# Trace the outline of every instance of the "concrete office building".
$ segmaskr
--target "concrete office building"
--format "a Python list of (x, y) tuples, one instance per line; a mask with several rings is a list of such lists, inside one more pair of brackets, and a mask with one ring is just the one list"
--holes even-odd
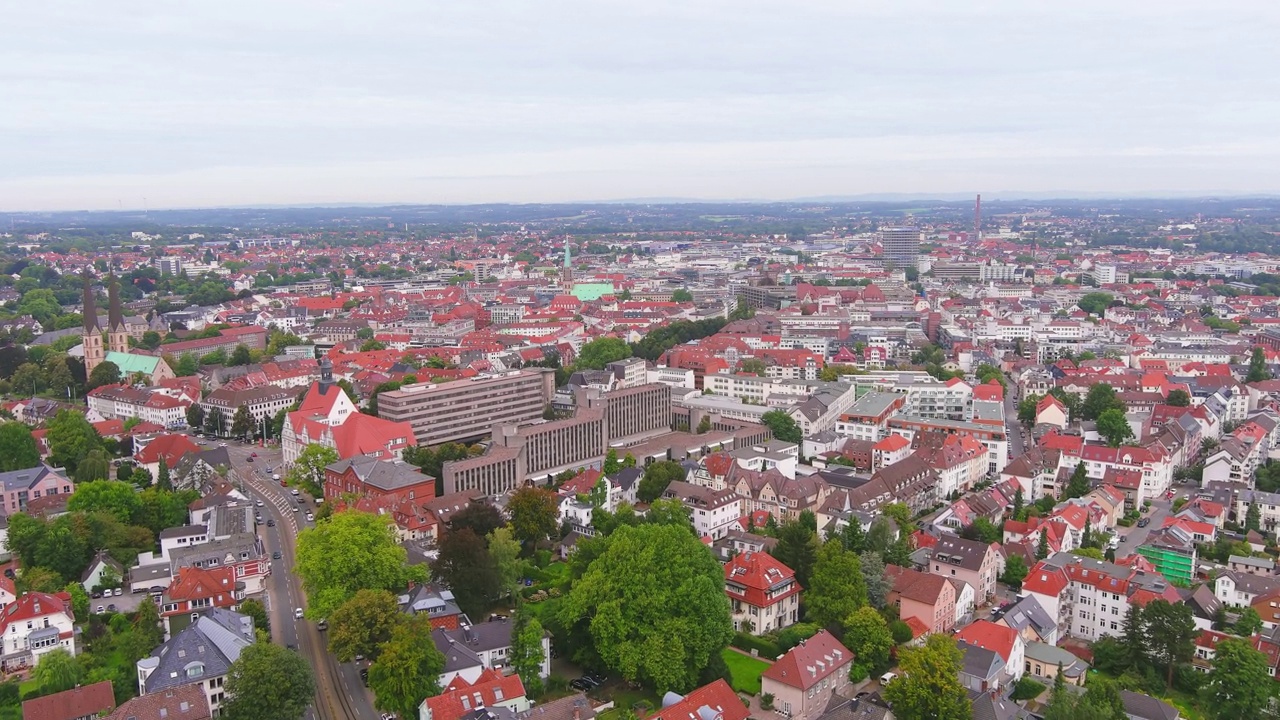
[(882, 228), (879, 233), (885, 261), (891, 263), (897, 269), (917, 268), (918, 258), (922, 235), (921, 231), (915, 227)]
[(412, 384), (395, 391), (382, 392), (378, 397), (378, 411), (381, 418), (397, 422), (408, 422), (412, 426), (419, 445), (431, 446), (443, 443), (471, 441), (485, 437), (500, 425), (527, 423), (541, 418), (555, 391), (555, 370), (538, 368), (514, 371), (437, 384), (429, 383)]
[(446, 493), (476, 489), (489, 495), (497, 495), (513, 490), (526, 480), (543, 482), (562, 471), (601, 466), (609, 448), (639, 443), (669, 432), (671, 420), (670, 389), (665, 385), (649, 384), (607, 392), (587, 388), (579, 392), (575, 416), (568, 419), (519, 425), (511, 424), (494, 425), (490, 449), (483, 456), (445, 463), (442, 473)]

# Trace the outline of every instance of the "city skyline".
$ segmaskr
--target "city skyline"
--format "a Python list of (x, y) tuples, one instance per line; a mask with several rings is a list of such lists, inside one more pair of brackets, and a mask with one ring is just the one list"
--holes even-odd
[(32, 6), (14, 10), (0, 85), (10, 110), (0, 122), (0, 203), (6, 211), (340, 204), (626, 201), (635, 199), (742, 200), (969, 194), (1075, 197), (1276, 194), (1280, 185), (1266, 170), (1280, 155), (1278, 81), (1265, 71), (1280, 59), (1265, 33), (1280, 20), (1280, 9), (1263, 5), (1215, 8), (1212, 15), (1189, 3), (1080, 4), (1054, 9), (1003, 1), (963, 10), (944, 3), (821, 3), (798, 7), (717, 2), (608, 7), (570, 2), (504, 9), (379, 3), (356, 8), (289, 5), (146, 8), (123, 13), (88, 2), (72, 9)]

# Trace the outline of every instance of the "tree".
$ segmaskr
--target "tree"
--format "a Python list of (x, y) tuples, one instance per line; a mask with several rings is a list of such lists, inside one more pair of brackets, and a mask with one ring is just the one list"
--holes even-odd
[(684, 288), (676, 289), (672, 294), (672, 301), (677, 303), (692, 302), (693, 298), (692, 293), (688, 290)]
[(1007, 585), (1016, 589), (1020, 588), (1029, 571), (1024, 557), (1020, 554), (1015, 552), (1010, 554), (1009, 558), (1006, 560), (1005, 569), (999, 580)]
[(90, 598), (88, 594), (81, 583), (73, 581), (68, 583), (64, 589), (72, 598), (72, 605), (74, 620), (77, 622), (86, 622), (89, 616), (90, 604)]
[(1043, 396), (1036, 394), (1028, 394), (1018, 403), (1017, 414), (1018, 421), (1025, 425), (1030, 426), (1035, 425), (1036, 413), (1038, 405)]
[(333, 514), (327, 522), (304, 530), (298, 535), (295, 571), (301, 578), (308, 598), (307, 616), (313, 619), (328, 618), (340, 606), (362, 589), (397, 590), (421, 571), (406, 567), (407, 552), (398, 543), (396, 535), (386, 517), (352, 510), (344, 510)]
[(1215, 718), (1232, 719), (1261, 717), (1274, 692), (1274, 681), (1269, 675), (1267, 658), (1263, 653), (1253, 648), (1248, 641), (1233, 638), (1224, 640), (1216, 645), (1212, 671), (1207, 684), (1202, 693), (1206, 706)]
[(1170, 391), (1165, 401), (1167, 405), (1178, 407), (1186, 407), (1190, 405), (1191, 399), (1189, 393), (1185, 390), (1177, 389)]
[(220, 408), (213, 407), (206, 410), (204, 421), (204, 431), (208, 434), (213, 435), (224, 434), (226, 429), (226, 420), (225, 415)]
[(375, 707), (380, 710), (395, 713), (404, 718), (413, 717), (424, 698), (440, 694), (439, 675), (444, 670), (445, 659), (430, 637), (430, 627), (425, 618), (414, 618), (395, 627), (389, 641), (385, 643), (377, 660), (369, 667), (368, 684), (375, 694)]
[(49, 460), (53, 465), (64, 467), (73, 474), (78, 463), (92, 451), (102, 447), (102, 439), (83, 414), (72, 410), (60, 410), (47, 425), (46, 441), (50, 450)]
[(1087, 473), (1087, 469), (1082, 461), (1078, 462), (1070, 477), (1065, 493), (1067, 499), (1081, 497), (1089, 493), (1090, 489), (1090, 482)]
[(111, 465), (110, 460), (103, 449), (95, 449), (88, 454), (77, 466), (74, 477), (77, 484), (88, 483), (98, 480), (104, 480), (109, 478)]
[(1108, 308), (1115, 298), (1112, 294), (1103, 292), (1092, 292), (1085, 295), (1078, 300), (1076, 304), (1080, 309), (1092, 315), (1102, 315), (1104, 311)]
[(302, 450), (287, 474), (286, 478), (289, 484), (302, 490), (315, 497), (323, 497), (324, 472), (326, 467), (339, 461), (339, 457), (335, 449), (316, 443), (312, 443)]
[(1245, 381), (1249, 383), (1259, 382), (1271, 379), (1271, 374), (1267, 364), (1263, 348), (1259, 346), (1253, 348)]
[(558, 503), (555, 493), (544, 488), (524, 487), (516, 491), (509, 500), (507, 507), (512, 533), (520, 542), (531, 547), (553, 535), (558, 529)]
[(89, 513), (100, 512), (107, 513), (123, 524), (130, 524), (141, 507), (139, 495), (131, 484), (118, 481), (99, 480), (76, 485), (76, 489), (67, 502), (68, 511)]
[(877, 552), (865, 551), (859, 557), (861, 570), (867, 594), (868, 602), (877, 609), (883, 609), (886, 605), (887, 594), (891, 591), (893, 583), (885, 574), (885, 567), (881, 557)]
[(16, 422), (8, 422), (0, 425), (0, 470), (5, 472), (33, 468), (40, 465), (40, 453), (31, 431), (27, 426)]
[(39, 662), (32, 671), (32, 677), (43, 696), (72, 689), (78, 685), (83, 677), (83, 668), (76, 658), (63, 649), (58, 648), (40, 656)]
[(251, 364), (252, 358), (249, 348), (242, 344), (236, 346), (229, 358), (227, 364), (231, 366), (241, 366)]
[[(250, 598), (241, 602), (238, 607), (237, 611), (252, 618), (255, 630), (261, 630), (269, 635), (270, 633), (270, 619), (263, 601), (255, 598)], [(154, 602), (152, 605), (154, 609)]]
[(817, 563), (819, 554), (819, 542), (816, 534), (806, 525), (797, 520), (791, 520), (783, 524), (778, 533), (779, 541), (773, 552), (775, 558), (792, 569), (795, 573), (796, 580), (802, 587), (807, 588), (811, 586), (811, 577)]
[(522, 545), (514, 538), (510, 528), (506, 527), (501, 527), (494, 530), (487, 538), (488, 551), (499, 579), (500, 587), (508, 593), (514, 593), (519, 581), (522, 570), (522, 562), (519, 557)]
[(873, 520), (866, 534), (865, 547), (869, 550), (879, 553), (882, 558), (892, 545), (896, 537), (894, 522), (890, 519), (882, 515)]
[(1049, 546), (1047, 533), (1041, 532), (1038, 540), (1036, 552), (1036, 560), (1042, 560), (1047, 558), (1050, 553), (1050, 546)]
[(359, 654), (376, 660), (382, 644), (390, 640), (393, 631), (405, 618), (400, 609), (395, 595), (385, 590), (365, 590), (359, 591), (335, 610), (329, 619), (328, 648), (340, 662), (350, 662)]
[(799, 426), (791, 416), (782, 410), (770, 410), (762, 415), (761, 422), (769, 428), (774, 438), (788, 443), (800, 444), (803, 440), (803, 434)]
[(516, 614), (512, 636), (511, 651), (508, 659), (511, 666), (520, 677), (528, 694), (535, 695), (541, 694), (542, 682), (541, 671), (545, 657), (543, 644), (544, 638), (544, 629), (540, 622), (521, 605)]
[(891, 653), (895, 643), (886, 621), (882, 615), (872, 607), (862, 607), (843, 620), (844, 633), (843, 638), (845, 644), (852, 652), (856, 662), (864, 668), (868, 676), (881, 673), (892, 664)]
[(609, 363), (632, 357), (632, 347), (619, 338), (601, 337), (584, 344), (578, 354), (574, 367), (581, 369), (589, 369), (602, 370)]
[(1262, 620), (1258, 612), (1251, 607), (1246, 607), (1240, 613), (1233, 628), (1234, 634), (1245, 638), (1249, 638), (1262, 630), (1263, 626)]
[(1001, 529), (985, 517), (979, 517), (971, 524), (962, 528), (961, 536), (968, 539), (981, 541), (988, 544), (1001, 542), (1002, 534)]
[(1245, 525), (1246, 530), (1260, 531), (1261, 525), (1260, 505), (1256, 502), (1251, 502), (1246, 512)]
[(701, 435), (710, 431), (713, 427), (710, 415), (703, 415), (695, 430), (695, 434)]
[(603, 475), (610, 476), (615, 474), (622, 468), (618, 456), (617, 450), (614, 448), (609, 448), (606, 455), (602, 468)]
[(856, 611), (868, 604), (867, 592), (858, 557), (855, 553), (844, 549), (841, 543), (828, 541), (818, 551), (809, 584), (804, 597), (809, 620), (827, 628), (839, 628), (841, 623)]
[(488, 610), (502, 589), (501, 579), (482, 537), (478, 536), (469, 528), (446, 530), (438, 544), (438, 557), (432, 565), (432, 572), (453, 591), (458, 607), (470, 616), (477, 617)]
[(455, 530), (469, 529), (478, 537), (486, 537), (505, 524), (504, 520), (500, 511), (492, 505), (484, 502), (473, 502), (461, 510), (453, 514), (448, 524), (449, 529)]
[(637, 496), (640, 501), (646, 503), (651, 503), (661, 497), (672, 481), (683, 481), (686, 477), (686, 471), (680, 463), (673, 461), (666, 460), (652, 463), (645, 467), (643, 476), (637, 489)]
[(747, 358), (739, 361), (739, 372), (745, 374), (752, 374), (763, 377), (767, 371), (767, 367), (764, 361), (759, 358)]
[(1194, 640), (1198, 632), (1195, 626), (1194, 617), (1190, 606), (1183, 604), (1172, 604), (1162, 598), (1148, 602), (1141, 612), (1142, 627), (1145, 632), (1147, 658), (1166, 667), (1167, 675), (1167, 688), (1172, 689), (1174, 669), (1177, 665), (1190, 660), (1194, 649)]
[(590, 640), (602, 661), (629, 681), (644, 683), (661, 691), (687, 691), (697, 684), (700, 671), (729, 641), (733, 634), (728, 602), (723, 592), (724, 580), (723, 569), (698, 538), (684, 528), (673, 525), (649, 524), (620, 528), (610, 536), (596, 540), (602, 548), (563, 600), (558, 617), (566, 627), (584, 621)]
[(86, 390), (91, 390), (103, 386), (121, 383), (121, 376), (119, 367), (115, 363), (108, 360), (104, 360), (94, 367), (87, 379), (87, 383)]
[(158, 475), (156, 481), (156, 489), (161, 492), (171, 492), (173, 488), (167, 461), (164, 457), (161, 457), (158, 464)]
[(1091, 386), (1081, 406), (1081, 416), (1086, 420), (1096, 420), (1105, 412), (1110, 409), (1117, 409), (1123, 412), (1126, 408), (1123, 402), (1117, 397), (1116, 392), (1112, 386), (1102, 381)]
[(1025, 505), (1025, 500), (1023, 490), (1020, 482), (1016, 488), (1013, 503), (1012, 513), (1011, 514), (1012, 518), (1018, 521), (1025, 521), (1024, 513)]
[(901, 720), (967, 720), (972, 717), (971, 704), (965, 689), (958, 679), (962, 667), (963, 655), (954, 638), (948, 635), (935, 634), (929, 636), (924, 646), (917, 648), (902, 648), (899, 653), (901, 674), (886, 687), (882, 696), (892, 704), (895, 717)]
[(258, 642), (244, 648), (236, 661), (231, 664), (225, 684), (227, 698), (222, 707), (222, 716), (231, 720), (255, 720), (268, 717), (283, 720), (297, 720), (303, 716), (315, 696), (315, 679), (307, 661), (298, 653), (280, 645), (264, 642)]
[(188, 426), (195, 430), (200, 430), (204, 427), (205, 414), (203, 406), (198, 403), (194, 403), (188, 407), (186, 414), (186, 421)]
[[(244, 437), (250, 434), (253, 430), (253, 420), (251, 416), (247, 405), (243, 404), (237, 407), (233, 417), (230, 431), (232, 436), (239, 437)], [(336, 463), (336, 452), (335, 455), (334, 453)]]
[[(838, 538), (845, 549), (853, 552), (860, 553), (864, 551), (866, 547), (866, 535), (860, 521), (856, 517), (852, 517), (838, 530)], [(828, 539), (834, 536), (829, 534)]]
[(1098, 431), (1107, 441), (1111, 447), (1118, 447), (1133, 440), (1134, 436), (1124, 411), (1116, 408), (1111, 408), (1102, 413), (1096, 420), (1096, 426)]
[(199, 370), (199, 364), (198, 360), (193, 353), (184, 353), (176, 362), (173, 366), (173, 370), (178, 377), (187, 377), (196, 375)]

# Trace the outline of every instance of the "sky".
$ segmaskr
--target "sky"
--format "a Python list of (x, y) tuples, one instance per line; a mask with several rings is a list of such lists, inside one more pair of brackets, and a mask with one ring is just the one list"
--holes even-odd
[(750, 200), (980, 192), (991, 198), (1031, 194), (1140, 196), (1280, 193), (1280, 2), (1253, 1), (1112, 0), (1053, 3), (1012, 0), (675, 1), (237, 0), (206, 1), (54, 0), (6, 3), (0, 45), (0, 211), (345, 203), (581, 202), (655, 198)]

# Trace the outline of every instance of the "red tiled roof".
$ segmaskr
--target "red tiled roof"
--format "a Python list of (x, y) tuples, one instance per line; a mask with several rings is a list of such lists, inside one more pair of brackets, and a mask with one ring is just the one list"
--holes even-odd
[(827, 678), (838, 672), (847, 672), (846, 667), (853, 661), (853, 653), (844, 646), (827, 630), (823, 630), (793, 648), (763, 672), (762, 676), (782, 684), (805, 690), (821, 683)]
[[(794, 581), (794, 571), (768, 554), (761, 552), (746, 552), (735, 556), (724, 568), (726, 587), (726, 592), (731, 598), (740, 600), (757, 607), (767, 607), (782, 601), (801, 591), (799, 584)], [(773, 597), (768, 597), (768, 590), (788, 580), (793, 580), (788, 590)], [(732, 585), (742, 585), (745, 589), (740, 591)]]
[(957, 635), (957, 639), (978, 647), (996, 652), (1008, 663), (1011, 659), (1011, 655), (1018, 638), (1017, 631), (1009, 627), (997, 624), (986, 619), (979, 619), (962, 629)]
[(456, 676), (440, 695), (427, 698), (425, 702), (430, 710), (432, 720), (455, 720), (480, 707), (492, 707), (501, 703), (508, 703), (524, 696), (525, 692), (521, 678), (518, 674), (504, 676), (495, 670), (485, 669), (474, 683), (470, 683), (460, 675)]
[(182, 457), (191, 452), (201, 452), (200, 448), (185, 435), (173, 434), (159, 436), (151, 440), (142, 450), (135, 454), (134, 459), (143, 464), (158, 463), (163, 458), (168, 467), (174, 467)]
[(22, 715), (25, 720), (72, 720), (83, 717), (95, 717), (104, 712), (108, 712), (115, 708), (115, 697), (111, 680), (104, 680), (93, 684), (79, 687), (26, 701), (22, 703)]
[(750, 711), (742, 702), (724, 679), (719, 679), (692, 691), (680, 700), (655, 712), (646, 720), (687, 720), (700, 717), (698, 710), (705, 706), (715, 711), (716, 720), (747, 720)]

